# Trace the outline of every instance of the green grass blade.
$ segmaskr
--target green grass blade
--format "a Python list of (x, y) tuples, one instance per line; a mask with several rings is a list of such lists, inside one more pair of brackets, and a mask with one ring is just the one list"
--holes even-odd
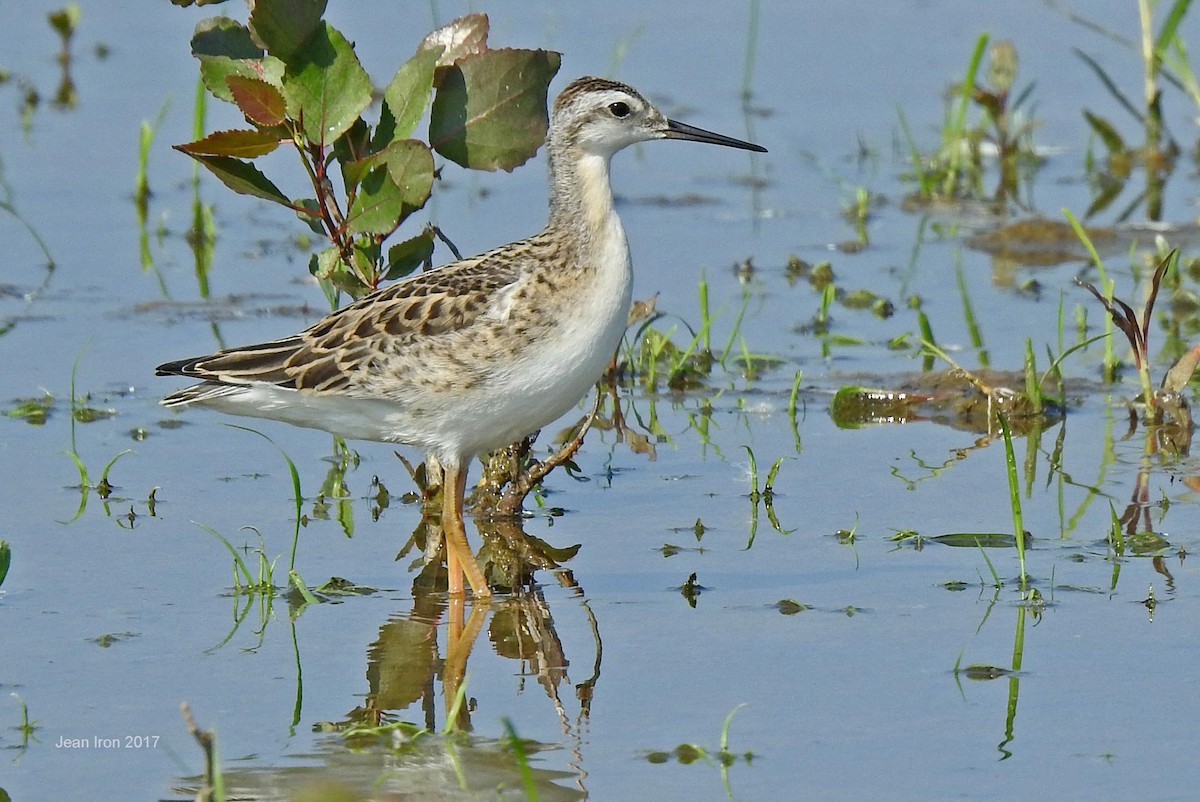
[(9, 543), (5, 540), (0, 539), (0, 585), (2, 585), (10, 568), (11, 562), (11, 548)]
[(1034, 412), (1038, 414), (1042, 413), (1044, 398), (1040, 378), (1036, 371), (1036, 358), (1034, 353), (1031, 338), (1026, 338), (1025, 370), (1026, 390), (1026, 395)]
[(787, 413), (793, 436), (794, 445), (797, 452), (801, 451), (801, 440), (798, 428), (797, 415), (798, 401), (802, 376), (802, 371), (796, 371), (789, 399)]
[(926, 169), (918, 146), (905, 116), (902, 107), (896, 106), (901, 128), (908, 149), (911, 162), (916, 174), (920, 195), (927, 198), (932, 195), (933, 191), (931, 173)]
[(731, 723), (735, 715), (742, 709), (749, 705), (746, 703), (740, 703), (732, 709), (725, 719), (722, 727), (720, 739), (720, 750), (723, 754), (728, 752), (729, 734)]
[(466, 698), (466, 692), (469, 680), (469, 674), (465, 674), (460, 681), (450, 708), (447, 712), (444, 726), (441, 734), (445, 736), (457, 730), (457, 722)]
[(743, 444), (742, 448), (748, 453), (751, 490), (752, 495), (758, 495), (758, 475), (756, 459), (754, 452), (749, 446)]
[(107, 478), (110, 471), (114, 464), (122, 457), (128, 454), (134, 453), (132, 449), (124, 449), (109, 460), (103, 468), (100, 481), (103, 482), (107, 482)]
[(1155, 41), (1154, 46), (1155, 55), (1161, 60), (1165, 51), (1177, 34), (1178, 28), (1190, 5), (1191, 0), (1177, 0), (1172, 5)]
[(972, 98), (979, 66), (989, 40), (987, 32), (979, 35), (960, 88), (960, 97), (957, 109), (948, 127), (943, 133), (943, 145), (949, 147), (950, 163), (949, 169), (943, 183), (943, 195), (952, 196), (959, 175), (960, 165), (962, 155), (960, 145), (964, 139), (964, 133), (967, 110)]
[(1003, 583), (995, 567), (982, 544), (977, 539), (976, 544), (988, 568), (993, 580), (993, 587), (1000, 588)]
[(538, 802), (539, 796), (537, 787), (524, 745), (519, 737), (511, 720), (507, 718), (502, 719), (505, 735), (505, 739), (516, 761), (526, 799), (530, 802)]
[(236, 424), (226, 423), (229, 427), (250, 432), (264, 439), (277, 449), (284, 459), (288, 468), (293, 488), (295, 520), (292, 545), (289, 563), (289, 575), (294, 572), (303, 507), (303, 499), (300, 479), (298, 471), (294, 463), (284, 450), (267, 435), (252, 428)]
[(1012, 444), (1012, 437), (1007, 418), (1001, 413), (997, 413), (1003, 436), (1004, 443), (1011, 512), (1019, 564), (1020, 568), (1020, 582), (1023, 591), (1027, 584), (1027, 574), (1025, 564), (1025, 541), (1019, 482), (1015, 457)]
[(222, 535), (214, 529), (204, 524), (193, 521), (193, 524), (204, 530), (217, 539), (222, 543), (233, 557), (237, 570), (241, 573), (243, 582), (246, 587), (253, 587), (255, 583), (253, 575), (249, 568), (236, 548)]
[(984, 344), (982, 336), (966, 285), (961, 254), (959, 250), (956, 257), (956, 280), (963, 308), (963, 312), (972, 346), (977, 349), (980, 365), (987, 368), (990, 363), (988, 352)]
[(750, 296), (747, 292), (743, 297), (743, 301), (740, 308), (727, 341), (718, 362), (723, 367), (738, 335), (740, 327), (750, 300)]

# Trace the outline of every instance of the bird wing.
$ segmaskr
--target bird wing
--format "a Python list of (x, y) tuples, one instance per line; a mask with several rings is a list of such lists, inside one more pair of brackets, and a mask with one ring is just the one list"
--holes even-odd
[(503, 303), (506, 288), (518, 282), (521, 274), (520, 259), (514, 260), (512, 245), (440, 267), (383, 288), (331, 313), (301, 333), (267, 342), (225, 349), (213, 354), (158, 365), (155, 375), (181, 375), (200, 379), (208, 383), (170, 395), (163, 403), (179, 404), (232, 392), (247, 385), (264, 383), (287, 389), (351, 393), (359, 376), (374, 355), (402, 351), (415, 337), (425, 339), (466, 329)]

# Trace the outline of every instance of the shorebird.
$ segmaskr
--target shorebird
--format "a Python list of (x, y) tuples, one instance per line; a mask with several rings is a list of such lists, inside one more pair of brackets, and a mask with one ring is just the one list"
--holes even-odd
[(167, 407), (198, 404), (232, 414), (274, 419), (351, 438), (411, 445), (436, 458), (444, 470), (442, 519), (451, 596), (463, 596), (463, 573), (476, 598), (492, 593), (467, 541), (462, 515), (468, 467), (473, 458), (534, 433), (572, 408), (601, 377), (623, 338), (631, 301), (631, 261), (625, 233), (615, 210), (609, 176), (610, 158), (628, 145), (656, 139), (679, 139), (763, 152), (764, 147), (670, 120), (632, 87), (610, 80), (585, 76), (568, 84), (554, 102), (547, 138), (551, 193), (548, 225), (538, 234), (420, 274), (378, 290), (326, 316), (299, 334), (159, 365), (156, 375), (180, 375), (202, 380), (163, 399)]

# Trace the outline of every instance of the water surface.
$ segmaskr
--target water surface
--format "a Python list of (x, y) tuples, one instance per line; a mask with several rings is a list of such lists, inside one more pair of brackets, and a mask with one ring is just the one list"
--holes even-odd
[[(1195, 458), (1149, 454), (1142, 429), (1129, 436), (1125, 403), (1138, 392), (1131, 369), (1114, 385), (1101, 384), (1096, 346), (1065, 362), (1071, 406), (1065, 420), (1014, 442), (1022, 476), (1028, 571), (1045, 604), (1020, 605), (1015, 549), (976, 549), (895, 539), (895, 534), (1012, 533), (1002, 442), (985, 434), (928, 422), (840, 429), (827, 414), (833, 392), (845, 383), (897, 384), (923, 368), (913, 349), (889, 349), (894, 337), (920, 338), (908, 297), (920, 295), (939, 343), (970, 369), (980, 365), (962, 307), (966, 295), (993, 367), (1019, 371), (1027, 346), (1058, 351), (1061, 296), (1065, 346), (1074, 343), (1077, 308), (1097, 332), (1102, 310), (1071, 281), (1085, 266), (1007, 267), (964, 245), (969, 235), (1007, 221), (974, 211), (903, 212), (907, 166), (898, 108), (926, 150), (936, 145), (947, 87), (960, 78), (979, 32), (1017, 44), (1021, 87), (1035, 81), (1036, 143), (1050, 154), (1015, 216), (1082, 214), (1091, 202), (1084, 162), (1092, 142), (1083, 109), (1109, 117), (1133, 140), (1139, 129), (1071, 48), (1084, 49), (1136, 99), (1142, 79), (1137, 55), (1040, 2), (976, 5), (930, 2), (764, 5), (755, 24), (742, 5), (667, 3), (594, 8), (504, 2), (490, 6), (493, 46), (550, 47), (565, 53), (554, 91), (579, 74), (605, 74), (633, 83), (678, 118), (768, 146), (762, 158), (679, 143), (650, 143), (617, 156), (613, 174), (637, 270), (635, 296), (659, 294), (660, 330), (698, 325), (697, 282), (706, 277), (721, 346), (746, 303), (740, 334), (748, 351), (782, 360), (750, 379), (731, 361), (695, 393), (626, 389), (626, 418), (655, 443), (653, 460), (609, 432), (592, 432), (578, 458), (582, 481), (553, 474), (542, 511), (533, 504), (524, 531), (557, 547), (583, 546), (568, 564), (577, 588), (544, 571), (534, 599), (497, 601), (467, 661), (470, 737), (453, 753), (436, 738), (410, 753), (353, 752), (325, 726), (373, 704), (390, 717), (441, 730), (449, 612), (436, 596), (414, 592), (415, 552), (394, 558), (422, 517), (393, 448), (363, 443), (344, 478), (352, 531), (314, 500), (332, 466), (329, 436), (256, 421), (296, 464), (306, 498), (297, 569), (312, 586), (336, 575), (376, 591), (306, 608), (294, 622), (282, 597), (263, 621), (254, 608), (238, 628), (229, 553), (195, 521), (239, 544), (259, 542), (285, 565), (292, 532), (292, 481), (275, 447), (207, 412), (166, 413), (156, 401), (176, 385), (151, 375), (163, 360), (288, 334), (319, 317), (324, 299), (306, 277), (307, 252), (293, 217), (202, 180), (218, 228), (205, 299), (185, 235), (192, 216), (191, 162), (168, 146), (191, 139), (191, 27), (210, 11), (143, 3), (85, 3), (70, 69), (78, 100), (70, 109), (50, 103), (61, 76), (44, 2), (5, 9), (0, 62), (14, 77), (0, 88), (1, 159), (9, 201), (47, 244), (55, 269), (20, 222), (0, 211), (6, 266), (0, 284), (0, 404), (52, 396), (45, 424), (1, 419), (0, 537), (12, 543), (14, 565), (0, 592), (0, 689), (22, 697), (37, 728), (23, 740), (17, 699), (0, 699), (1, 787), (13, 798), (185, 799), (202, 760), (178, 713), (181, 700), (216, 734), (230, 781), (273, 799), (326, 775), (367, 792), (385, 769), (390, 789), (454, 789), (456, 762), (477, 789), (521, 785), (501, 746), (505, 723), (545, 748), (530, 757), (542, 799), (725, 799), (727, 792), (717, 760), (681, 761), (676, 747), (693, 743), (715, 754), (730, 711), (728, 790), (739, 799), (989, 799), (1048, 793), (1065, 798), (1190, 798), (1198, 720), (1191, 710), (1197, 601)], [(423, 219), (437, 222), (466, 254), (535, 232), (544, 222), (545, 168), (540, 158), (511, 174), (468, 174), (450, 165)], [(445, 3), (412, 14), (334, 3), (327, 17), (350, 37), (377, 83), (385, 82), (427, 29), (472, 9)], [(868, 288), (896, 304), (889, 319), (834, 304), (830, 331), (860, 344), (809, 334), (821, 294), (787, 275), (787, 257), (831, 262), (839, 287)], [(148, 264), (132, 199), (139, 124), (166, 108), (149, 160)], [(74, 426), (74, 448), (95, 479), (117, 452), (108, 502), (77, 487), (69, 400), (75, 363), (75, 394), (111, 416)], [(870, 246), (851, 255), (833, 247), (855, 235), (841, 212), (859, 185), (881, 200), (869, 223)], [(1151, 333), (1156, 377), (1171, 364), (1166, 332), (1194, 336), (1193, 318), (1163, 302)], [(1165, 220), (1195, 222), (1195, 168), (1183, 163), (1166, 187)], [(1164, 541), (1117, 557), (1107, 535), (1132, 499), (1140, 532), (1152, 528)], [(1163, 107), (1176, 138), (1194, 145), (1196, 106), (1169, 89)], [(1132, 36), (1137, 16), (1127, 3), (1080, 7), (1096, 23)], [(763, 477), (781, 457), (772, 510), (752, 502), (748, 446)], [(1127, 254), (1107, 263), (1123, 297), (1141, 299)], [(44, 98), (23, 127), (19, 99), (28, 84)], [(238, 125), (234, 111), (212, 104), (208, 129)], [(374, 476), (395, 496), (373, 521)], [(796, 371), (802, 372), (797, 417), (787, 413)], [(1111, 226), (1124, 202), (1090, 222)], [(694, 572), (702, 593), (681, 594)]]

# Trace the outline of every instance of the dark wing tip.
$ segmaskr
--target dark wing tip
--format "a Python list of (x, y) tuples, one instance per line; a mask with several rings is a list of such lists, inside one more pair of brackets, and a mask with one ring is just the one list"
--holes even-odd
[(200, 376), (195, 367), (197, 363), (208, 357), (193, 357), (160, 364), (155, 369), (155, 376), (162, 376), (181, 375), (184, 376)]

